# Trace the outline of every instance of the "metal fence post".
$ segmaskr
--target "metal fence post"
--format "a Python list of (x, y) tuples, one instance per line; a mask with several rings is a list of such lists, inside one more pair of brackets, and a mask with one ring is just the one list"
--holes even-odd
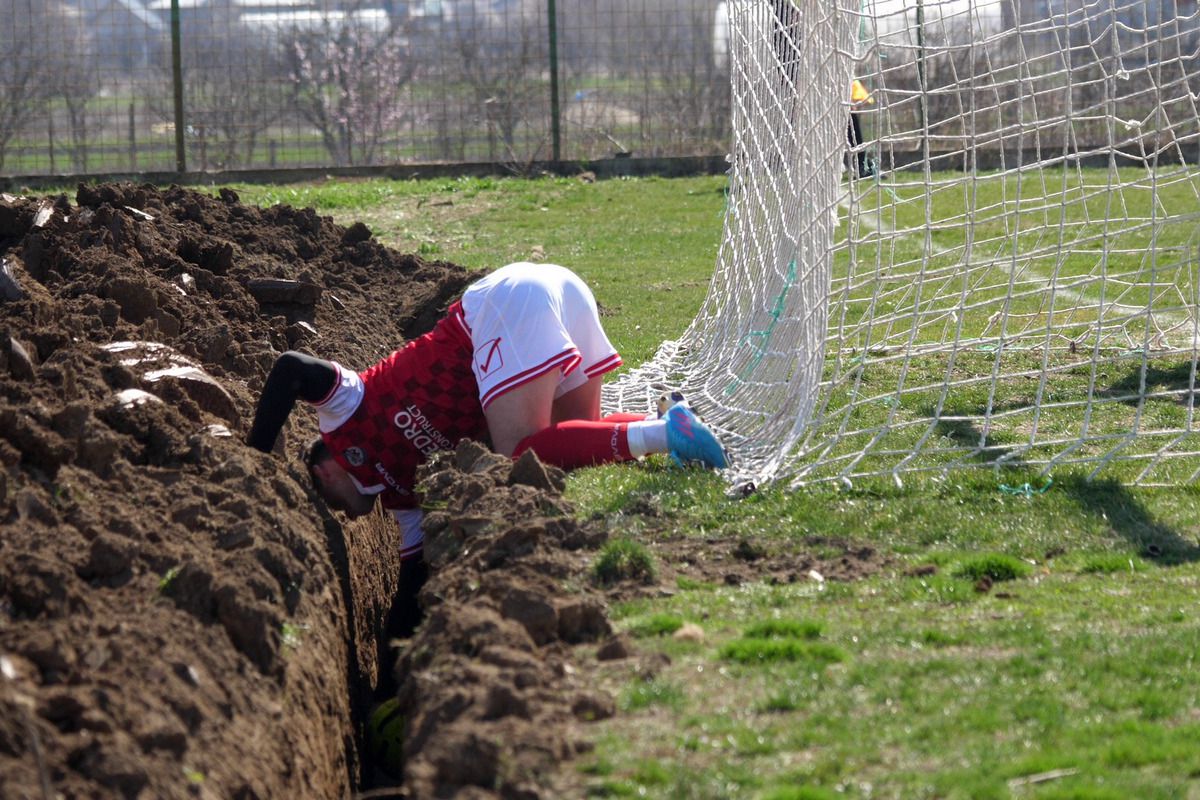
[(55, 154), (54, 141), (55, 137), (53, 121), (53, 109), (49, 109), (47, 116), (48, 134), (49, 156), (49, 162), (51, 175), (56, 172)]
[(135, 104), (131, 102), (128, 108), (128, 136), (129, 158), (129, 170), (134, 172), (137, 168), (137, 154), (136, 143), (135, 120)]
[(552, 160), (558, 163), (561, 159), (561, 141), (558, 69), (557, 31), (556, 0), (547, 0), (548, 25), (549, 33), (549, 52), (551, 120), (552, 152)]
[(184, 137), (184, 115), (182, 71), (181, 60), (180, 11), (179, 0), (172, 0), (171, 5), (172, 74), (173, 80), (175, 152), (176, 169), (179, 174), (187, 171)]

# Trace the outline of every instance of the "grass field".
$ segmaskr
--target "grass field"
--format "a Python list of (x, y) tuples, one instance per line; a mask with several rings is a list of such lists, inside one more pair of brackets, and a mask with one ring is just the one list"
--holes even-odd
[[(664, 596), (625, 602), (611, 610), (616, 625), (634, 636), (640, 652), (662, 652), (671, 662), (650, 677), (614, 665), (607, 678), (621, 702), (617, 717), (594, 725), (598, 748), (575, 763), (589, 796), (671, 798), (1200, 798), (1200, 683), (1194, 677), (1200, 646), (1200, 495), (1195, 488), (1135, 488), (1065, 467), (1044, 476), (1029, 470), (959, 469), (907, 477), (902, 487), (882, 477), (784, 492), (771, 488), (739, 501), (728, 500), (717, 476), (673, 471), (655, 459), (640, 466), (613, 466), (575, 472), (567, 489), (582, 515), (596, 515), (639, 546), (693, 537), (698, 550), (737, 563), (735, 551), (782, 559), (859, 542), (886, 556), (884, 569), (854, 583), (807, 579), (785, 583), (681, 580)], [(362, 219), (389, 245), (479, 268), (527, 258), (563, 263), (579, 271), (595, 288), (611, 337), (632, 366), (650, 357), (661, 340), (679, 335), (702, 301), (718, 247), (724, 203), (724, 178), (583, 182), (550, 178), (539, 180), (368, 181), (285, 187), (236, 187), (246, 202), (311, 205), (345, 223)], [(932, 205), (863, 197), (860, 214), (886, 208), (893, 229), (962, 214), (962, 199), (950, 201), (948, 188)], [(1015, 214), (1051, 214), (1052, 208), (1004, 210), (1016, 187), (987, 186), (998, 242)], [(1056, 379), (1049, 388), (1068, 399), (1081, 389), (1078, 381)], [(940, 227), (932, 236), (946, 252), (965, 245)], [(1056, 423), (1071, 428), (1082, 411), (1067, 404)], [(674, 637), (683, 624), (699, 626), (703, 636)], [(1086, 274), (1089, 255), (1061, 267)], [(876, 370), (880, 396), (889, 392), (887, 370)], [(1019, 229), (1036, 236), (1033, 215)], [(1180, 184), (1180, 203), (1196, 191)], [(1134, 259), (1136, 241), (1119, 247)], [(1054, 233), (1078, 229), (1061, 220)], [(1086, 174), (1080, 186), (1104, 182)], [(893, 187), (900, 200), (913, 189)]]
[(940, 470), (950, 463), (1005, 457), (1013, 464), (1046, 467), (1108, 459), (1122, 479), (1164, 483), (1188, 481), (1196, 466), (1181, 456), (1200, 445), (1192, 431), (1192, 350), (1196, 340), (1195, 303), (1200, 252), (1200, 175), (1176, 166), (1148, 178), (1144, 171), (1068, 170), (980, 175), (934, 174), (928, 187), (917, 174), (861, 185), (843, 205), (842, 231), (853, 221), (834, 260), (825, 399), (805, 446), (808, 480), (859, 476), (892, 468), (904, 457), (907, 468)]

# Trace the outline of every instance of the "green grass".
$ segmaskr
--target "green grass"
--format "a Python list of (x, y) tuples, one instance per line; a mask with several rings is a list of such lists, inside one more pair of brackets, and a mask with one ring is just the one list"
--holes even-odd
[[(839, 541), (872, 548), (880, 557), (878, 570), (859, 580), (724, 583), (717, 574), (678, 574), (660, 595), (613, 605), (613, 626), (636, 635), (638, 650), (667, 654), (671, 661), (649, 680), (632, 675), (618, 689), (620, 714), (590, 727), (597, 749), (574, 763), (588, 796), (671, 798), (1184, 798), (1200, 796), (1200, 681), (1196, 681), (1200, 620), (1195, 601), (1200, 585), (1200, 489), (1139, 488), (1065, 464), (1048, 474), (1021, 460), (1004, 470), (976, 468), (991, 449), (1010, 447), (1034, 418), (1030, 412), (1005, 431), (945, 423), (932, 436), (960, 453), (958, 467), (891, 478), (865, 476), (786, 491), (776, 486), (732, 502), (718, 476), (667, 469), (660, 460), (577, 471), (567, 488), (580, 516), (597, 516), (654, 557), (659, 541), (694, 538), (698, 555), (761, 554), (741, 568), (780, 559), (837, 558)], [(567, 179), (334, 182), (294, 187), (237, 187), (249, 202), (312, 205), (344, 222), (362, 219), (387, 243), (480, 268), (538, 255), (578, 269), (596, 288), (609, 332), (632, 366), (686, 328), (704, 296), (720, 235), (724, 180), (717, 178), (583, 182)], [(976, 183), (982, 237), (998, 247), (1006, 221), (1021, 220), (1013, 246), (1023, 252), (1067, 234), (1076, 237), (1059, 269), (1082, 274), (1093, 266), (1090, 222), (1054, 222), (1064, 193), (1085, 196), (1092, 221), (1139, 211), (1147, 192), (1136, 187), (1106, 194), (1107, 173), (1084, 170), (1067, 185), (982, 175)], [(887, 418), (916, 420), (940, 400), (934, 381), (950, 368), (962, 377), (990, 374), (995, 357), (977, 320), (967, 332), (981, 343), (954, 363), (909, 364), (906, 392), (895, 392), (900, 373), (888, 347), (833, 359), (834, 399), (850, 410), (818, 424), (818, 436)], [(884, 209), (897, 227), (917, 226), (924, 216), (950, 220), (964, 212), (963, 188), (938, 175), (930, 193), (901, 176), (861, 206)], [(1079, 429), (1082, 409), (1053, 403), (1086, 397), (1091, 370), (1063, 360), (1048, 382), (1001, 381), (1008, 402), (1036, 400), (1044, 406), (1037, 423), (1065, 432)], [(1179, 402), (1151, 400), (1098, 407), (1090, 424), (1116, 427), (1136, 411), (1157, 425), (1180, 421)], [(1129, 377), (1137, 356), (1115, 351), (1097, 370), (1096, 385), (1106, 392), (1137, 392)], [(987, 385), (963, 383), (946, 402), (968, 413), (987, 401)], [(1178, 180), (1159, 196), (1166, 210), (1183, 214), (1196, 189)], [(1125, 270), (1142, 270), (1131, 239), (1115, 257)], [(1149, 386), (1177, 387), (1182, 374), (1166, 369), (1149, 375)], [(933, 240), (948, 251), (964, 246), (948, 228), (934, 226)], [(1002, 356), (1041, 369), (1042, 355), (1020, 350)], [(894, 243), (902, 259), (922, 251), (907, 236)], [(702, 626), (703, 638), (675, 638), (684, 624)], [(925, 428), (898, 430), (898, 444), (915, 442)], [(857, 257), (868, 266), (880, 246), (866, 242)], [(1168, 243), (1187, 231), (1160, 229)], [(909, 290), (908, 303), (929, 289)]]
[(976, 581), (987, 579), (995, 581), (1008, 581), (1027, 576), (1030, 571), (1030, 567), (1018, 559), (1006, 554), (992, 553), (971, 557), (958, 566), (954, 573), (955, 577)]
[(295, 650), (300, 648), (304, 635), (307, 630), (307, 625), (283, 622), (280, 629), (281, 642), (284, 648), (290, 650)]
[[(928, 185), (905, 173), (857, 190), (842, 218), (843, 239), (835, 253), (830, 318), (832, 342), (824, 370), (829, 388), (801, 448), (822, 455), (808, 476), (810, 480), (856, 478), (890, 468), (907, 452), (909, 468), (936, 471), (1004, 456), (1015, 466), (1067, 465), (1106, 456), (1122, 460), (1109, 475), (1169, 484), (1189, 478), (1186, 456), (1200, 443), (1191, 432), (1191, 308), (1200, 243), (1200, 172), (1169, 166), (1151, 179), (1135, 169), (978, 174), (965, 181), (957, 174), (936, 174)], [(1133, 313), (1154, 296), (1154, 315)], [(1136, 425), (1144, 436), (1133, 442), (1125, 434)], [(1086, 434), (1088, 442), (1071, 450), (1067, 444)]]
[[(1164, 294), (1165, 287), (1188, 285), (1188, 273), (1195, 268), (1200, 180), (1193, 171), (1164, 169), (1158, 183), (1150, 185), (1142, 172), (1131, 169), (1051, 174), (984, 174), (966, 182), (939, 174), (929, 186), (905, 176), (872, 186), (854, 196), (854, 243), (840, 251), (834, 281), (835, 315), (851, 332), (861, 321), (920, 310), (923, 322), (914, 343), (940, 340), (961, 323), (964, 337), (996, 342), (1002, 333), (1010, 348), (1023, 336), (1035, 344), (1052, 322), (1056, 336), (1084, 341), (1097, 313), (1090, 307), (1101, 300), (1101, 277), (1109, 283), (1107, 302), (1136, 306), (1151, 297), (1181, 307), (1185, 296)], [(875, 350), (908, 341), (908, 331), (889, 332), (877, 323), (860, 345)], [(989, 318), (996, 308), (977, 301), (1010, 297), (1009, 318), (1001, 326)], [(973, 306), (959, 319), (948, 316), (962, 291), (970, 291)], [(1062, 288), (1051, 302), (1038, 290), (1053, 278)], [(1154, 240), (1156, 257), (1149, 259), (1147, 244)], [(964, 238), (964, 223), (970, 218), (970, 239)]]
[(157, 585), (158, 592), (163, 595), (170, 589), (181, 568), (177, 565), (169, 568), (161, 577)]
[(676, 615), (653, 613), (644, 618), (629, 622), (627, 628), (633, 635), (639, 637), (660, 636), (673, 634), (683, 626), (684, 621)]
[(611, 584), (630, 580), (647, 582), (654, 579), (656, 572), (653, 558), (645, 545), (633, 539), (623, 537), (608, 541), (601, 548), (592, 568), (594, 578), (601, 584)]

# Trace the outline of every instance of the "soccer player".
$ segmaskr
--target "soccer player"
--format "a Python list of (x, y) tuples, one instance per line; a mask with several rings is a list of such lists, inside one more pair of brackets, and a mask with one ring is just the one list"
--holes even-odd
[(450, 449), (466, 437), (489, 442), (496, 452), (515, 457), (532, 449), (543, 462), (566, 468), (635, 459), (653, 453), (670, 453), (674, 461), (724, 469), (728, 462), (721, 444), (684, 402), (669, 407), (663, 415), (600, 414), (601, 377), (623, 363), (602, 329), (594, 295), (579, 277), (562, 266), (521, 262), (505, 266), (472, 283), (431, 332), (415, 339), (359, 374), (337, 363), (289, 351), (275, 361), (259, 400), (247, 443), (269, 453), (297, 398), (312, 404), (317, 410), (320, 435), (304, 457), (315, 487), (328, 506), (353, 518), (368, 514), (378, 498), (402, 529), (402, 561), (419, 559), (423, 545), (422, 514), (414, 486), (416, 467), (437, 450)]

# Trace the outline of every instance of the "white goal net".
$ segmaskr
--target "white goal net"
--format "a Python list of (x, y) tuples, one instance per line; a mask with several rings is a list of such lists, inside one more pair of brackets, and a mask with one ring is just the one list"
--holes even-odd
[(1022, 467), (1045, 476), (1062, 466), (1133, 483), (1178, 485), (1200, 473), (1200, 437), (1195, 416), (1200, 264), (1200, 18), (1193, 0), (734, 0), (727, 7), (734, 126), (724, 238), (707, 299), (690, 328), (649, 362), (604, 389), (608, 408), (645, 408), (661, 385), (679, 387), (731, 447), (733, 483), (841, 481), (978, 465)]

